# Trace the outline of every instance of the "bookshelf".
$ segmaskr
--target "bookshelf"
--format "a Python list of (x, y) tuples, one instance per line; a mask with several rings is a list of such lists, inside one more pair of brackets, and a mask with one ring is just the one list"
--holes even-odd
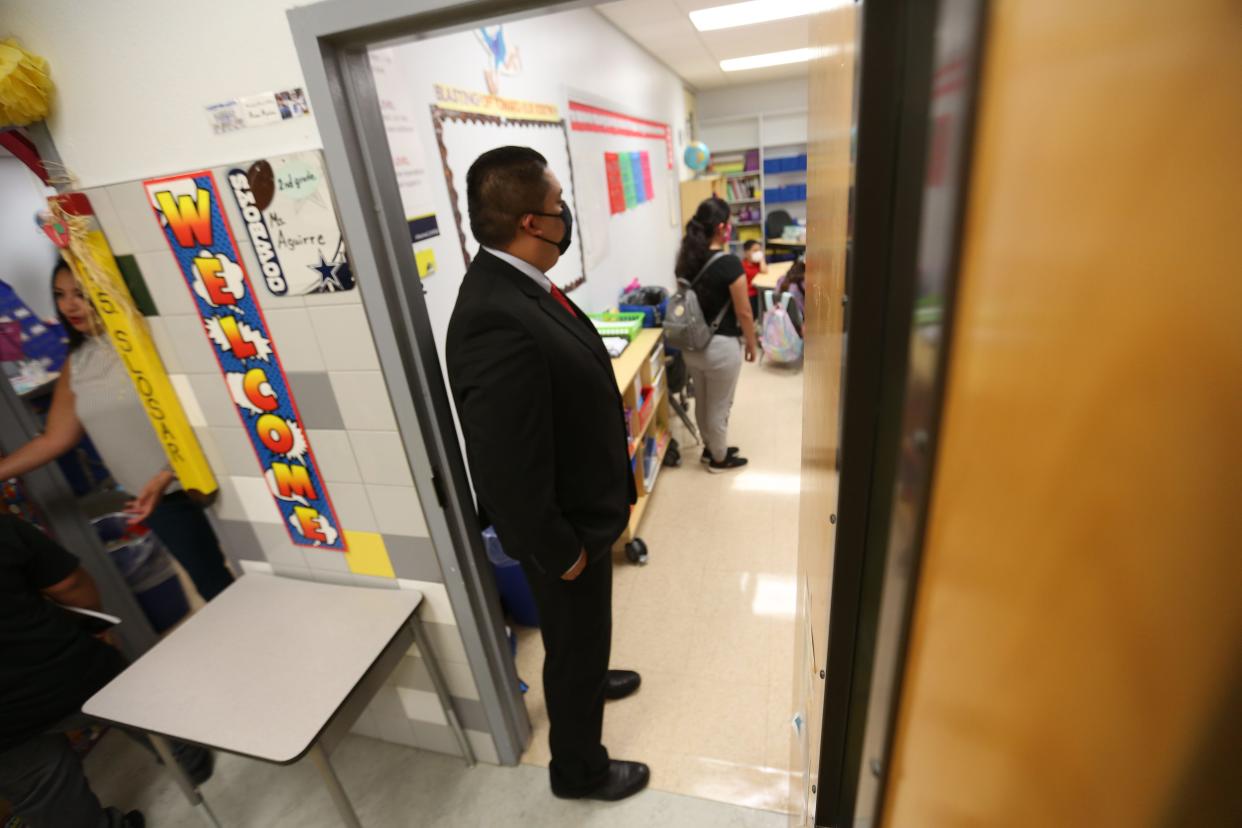
[[(796, 220), (806, 219), (807, 145), (806, 109), (766, 109), (761, 101), (755, 101), (757, 112), (745, 113), (731, 107), (730, 113), (701, 119), (698, 125), (698, 136), (712, 151), (713, 163), (711, 174), (725, 182), (725, 189), (718, 194), (729, 201), (734, 211), (736, 235), (730, 248), (734, 250), (749, 238), (765, 240), (765, 221), (772, 210), (784, 210)], [(789, 253), (778, 245), (768, 251), (778, 258)], [(729, 193), (728, 186), (735, 184), (742, 188)], [(756, 178), (758, 182), (757, 193), (753, 192)]]
[(724, 153), (713, 156), (711, 171), (722, 178), (721, 195), (730, 205), (733, 216), (734, 235), (730, 242), (731, 252), (740, 253), (740, 246), (750, 239), (763, 240), (764, 204), (764, 186), (761, 149), (756, 147)]

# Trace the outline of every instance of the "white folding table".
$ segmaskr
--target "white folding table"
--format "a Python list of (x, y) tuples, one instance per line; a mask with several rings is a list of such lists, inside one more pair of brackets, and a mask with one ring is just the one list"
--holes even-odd
[(238, 580), (93, 696), (82, 709), (88, 716), (149, 734), (166, 768), (209, 825), (219, 826), (206, 802), (174, 761), (168, 738), (278, 764), (292, 764), (308, 754), (319, 769), (345, 826), (361, 826), (355, 812), (330, 763), (329, 755), (413, 643), (418, 644), (446, 717), (469, 767), (475, 758), (417, 613), (423, 595), (417, 591), (332, 585), (253, 573)]

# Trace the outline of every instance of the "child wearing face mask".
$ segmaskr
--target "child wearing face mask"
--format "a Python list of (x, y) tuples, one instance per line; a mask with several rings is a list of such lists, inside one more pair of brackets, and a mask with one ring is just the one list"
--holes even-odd
[(759, 319), (759, 297), (757, 289), (753, 285), (754, 279), (761, 273), (767, 273), (767, 265), (764, 259), (761, 241), (753, 239), (745, 242), (743, 249), (742, 264), (747, 283), (748, 295), (754, 319)]

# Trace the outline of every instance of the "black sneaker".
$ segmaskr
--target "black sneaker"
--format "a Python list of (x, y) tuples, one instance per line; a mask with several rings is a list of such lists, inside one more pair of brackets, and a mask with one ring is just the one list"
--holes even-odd
[(725, 461), (719, 463), (714, 460), (708, 463), (708, 472), (715, 474), (731, 471), (748, 465), (748, 459), (733, 455), (728, 455)]
[[(709, 451), (705, 448), (702, 453), (700, 460), (701, 463), (708, 464), (712, 461), (712, 457)], [(740, 450), (739, 447), (731, 446), (727, 448), (727, 458), (732, 457), (738, 454)]]
[(135, 810), (125, 813), (123, 824), (124, 828), (145, 828), (145, 818), (141, 811)]

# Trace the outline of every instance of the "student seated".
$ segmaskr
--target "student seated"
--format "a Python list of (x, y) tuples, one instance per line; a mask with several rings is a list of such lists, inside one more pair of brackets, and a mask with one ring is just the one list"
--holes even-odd
[(789, 293), (792, 300), (789, 307), (789, 314), (799, 337), (803, 337), (803, 326), (805, 310), (805, 260), (800, 258), (792, 265), (787, 273), (778, 283), (775, 297), (778, 302), (784, 293)]
[[(34, 828), (141, 828), (145, 823), (142, 813), (103, 807), (87, 782), (79, 760), (64, 733), (90, 723), (80, 712), (83, 704), (127, 666), (123, 655), (108, 643), (81, 630), (71, 614), (55, 605), (100, 610), (100, 597), (93, 580), (76, 558), (33, 526), (9, 514), (0, 514), (0, 798), (10, 801), (15, 815)], [(178, 761), (196, 785), (206, 780), (212, 773), (212, 754), (205, 749), (174, 743)]]
[(752, 317), (757, 320), (760, 318), (760, 299), (757, 288), (754, 287), (753, 283), (758, 274), (769, 271), (763, 253), (763, 247), (760, 241), (752, 239), (745, 242), (743, 246), (742, 264), (747, 283), (747, 291), (752, 310)]

